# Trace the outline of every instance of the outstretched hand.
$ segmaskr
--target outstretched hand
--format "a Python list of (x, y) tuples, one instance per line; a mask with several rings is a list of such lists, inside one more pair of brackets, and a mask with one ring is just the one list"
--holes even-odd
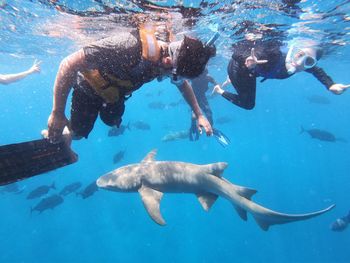
[(215, 85), (212, 91), (212, 95), (217, 94), (221, 94), (219, 95), (223, 94), (224, 90), (219, 86), (221, 85)]
[(253, 47), (251, 50), (251, 54), (250, 56), (246, 58), (245, 62), (245, 66), (249, 69), (255, 68), (257, 64), (263, 64), (268, 62), (268, 60), (258, 60), (256, 55), (255, 50)]
[(338, 84), (334, 84), (328, 89), (332, 92), (337, 95), (339, 95), (343, 93), (345, 90), (346, 92), (346, 89), (350, 88), (350, 85)]
[(43, 62), (36, 59), (35, 60), (32, 66), (29, 70), (31, 73), (38, 73), (41, 71), (40, 64)]

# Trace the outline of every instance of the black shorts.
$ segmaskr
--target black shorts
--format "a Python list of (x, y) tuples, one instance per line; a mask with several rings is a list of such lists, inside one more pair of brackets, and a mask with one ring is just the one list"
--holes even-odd
[(115, 126), (119, 127), (122, 121), (122, 116), (125, 110), (125, 100), (122, 96), (117, 102), (112, 104), (104, 102), (104, 100), (96, 94), (94, 92), (91, 87), (87, 87), (87, 85), (82, 86), (77, 84), (74, 88), (72, 99), (71, 112), (70, 127), (74, 134), (74, 136), (81, 136), (87, 138), (93, 127), (98, 115), (100, 115), (101, 120), (108, 126)]

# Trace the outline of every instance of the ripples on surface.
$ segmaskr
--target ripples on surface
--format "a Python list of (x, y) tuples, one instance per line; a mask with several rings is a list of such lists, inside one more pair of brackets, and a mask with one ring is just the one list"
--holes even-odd
[(0, 0), (0, 53), (7, 53), (18, 57), (30, 55), (66, 55), (68, 51), (72, 51), (94, 40), (99, 39), (129, 28), (134, 28), (136, 24), (134, 18), (135, 14), (142, 14), (149, 20), (159, 19), (157, 14), (162, 13), (164, 21), (169, 13), (173, 16), (178, 34), (191, 32), (206, 40), (216, 30), (221, 31), (221, 37), (218, 42), (218, 54), (229, 58), (231, 45), (238, 40), (247, 37), (252, 39), (261, 38), (277, 37), (285, 39), (296, 37), (311, 37), (322, 42), (325, 47), (326, 53), (338, 54), (344, 52), (344, 47), (349, 43), (350, 15), (349, 17), (350, 1), (302, 1), (302, 3), (294, 4), (295, 0), (288, 0), (223, 1), (135, 1), (104, 1), (100, 0), (70, 1), (51, 0), (29, 1), (20, 0), (10, 1)]

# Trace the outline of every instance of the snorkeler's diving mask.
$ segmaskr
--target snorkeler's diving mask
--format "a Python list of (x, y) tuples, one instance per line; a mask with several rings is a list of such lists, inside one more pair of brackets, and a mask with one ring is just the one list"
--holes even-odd
[(289, 49), (287, 54), (285, 63), (287, 70), (290, 75), (295, 73), (298, 69), (301, 70), (309, 69), (313, 67), (317, 64), (316, 53), (313, 48), (301, 48), (295, 45), (292, 45)]

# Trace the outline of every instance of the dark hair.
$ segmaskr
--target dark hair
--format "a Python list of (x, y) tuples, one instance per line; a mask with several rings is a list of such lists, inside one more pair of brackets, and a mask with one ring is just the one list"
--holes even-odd
[(177, 66), (176, 71), (178, 75), (185, 77), (193, 78), (199, 76), (203, 71), (210, 57), (215, 56), (216, 52), (215, 46), (205, 46), (200, 40), (192, 38), (185, 36), (183, 41), (180, 47), (179, 54), (177, 60)]

